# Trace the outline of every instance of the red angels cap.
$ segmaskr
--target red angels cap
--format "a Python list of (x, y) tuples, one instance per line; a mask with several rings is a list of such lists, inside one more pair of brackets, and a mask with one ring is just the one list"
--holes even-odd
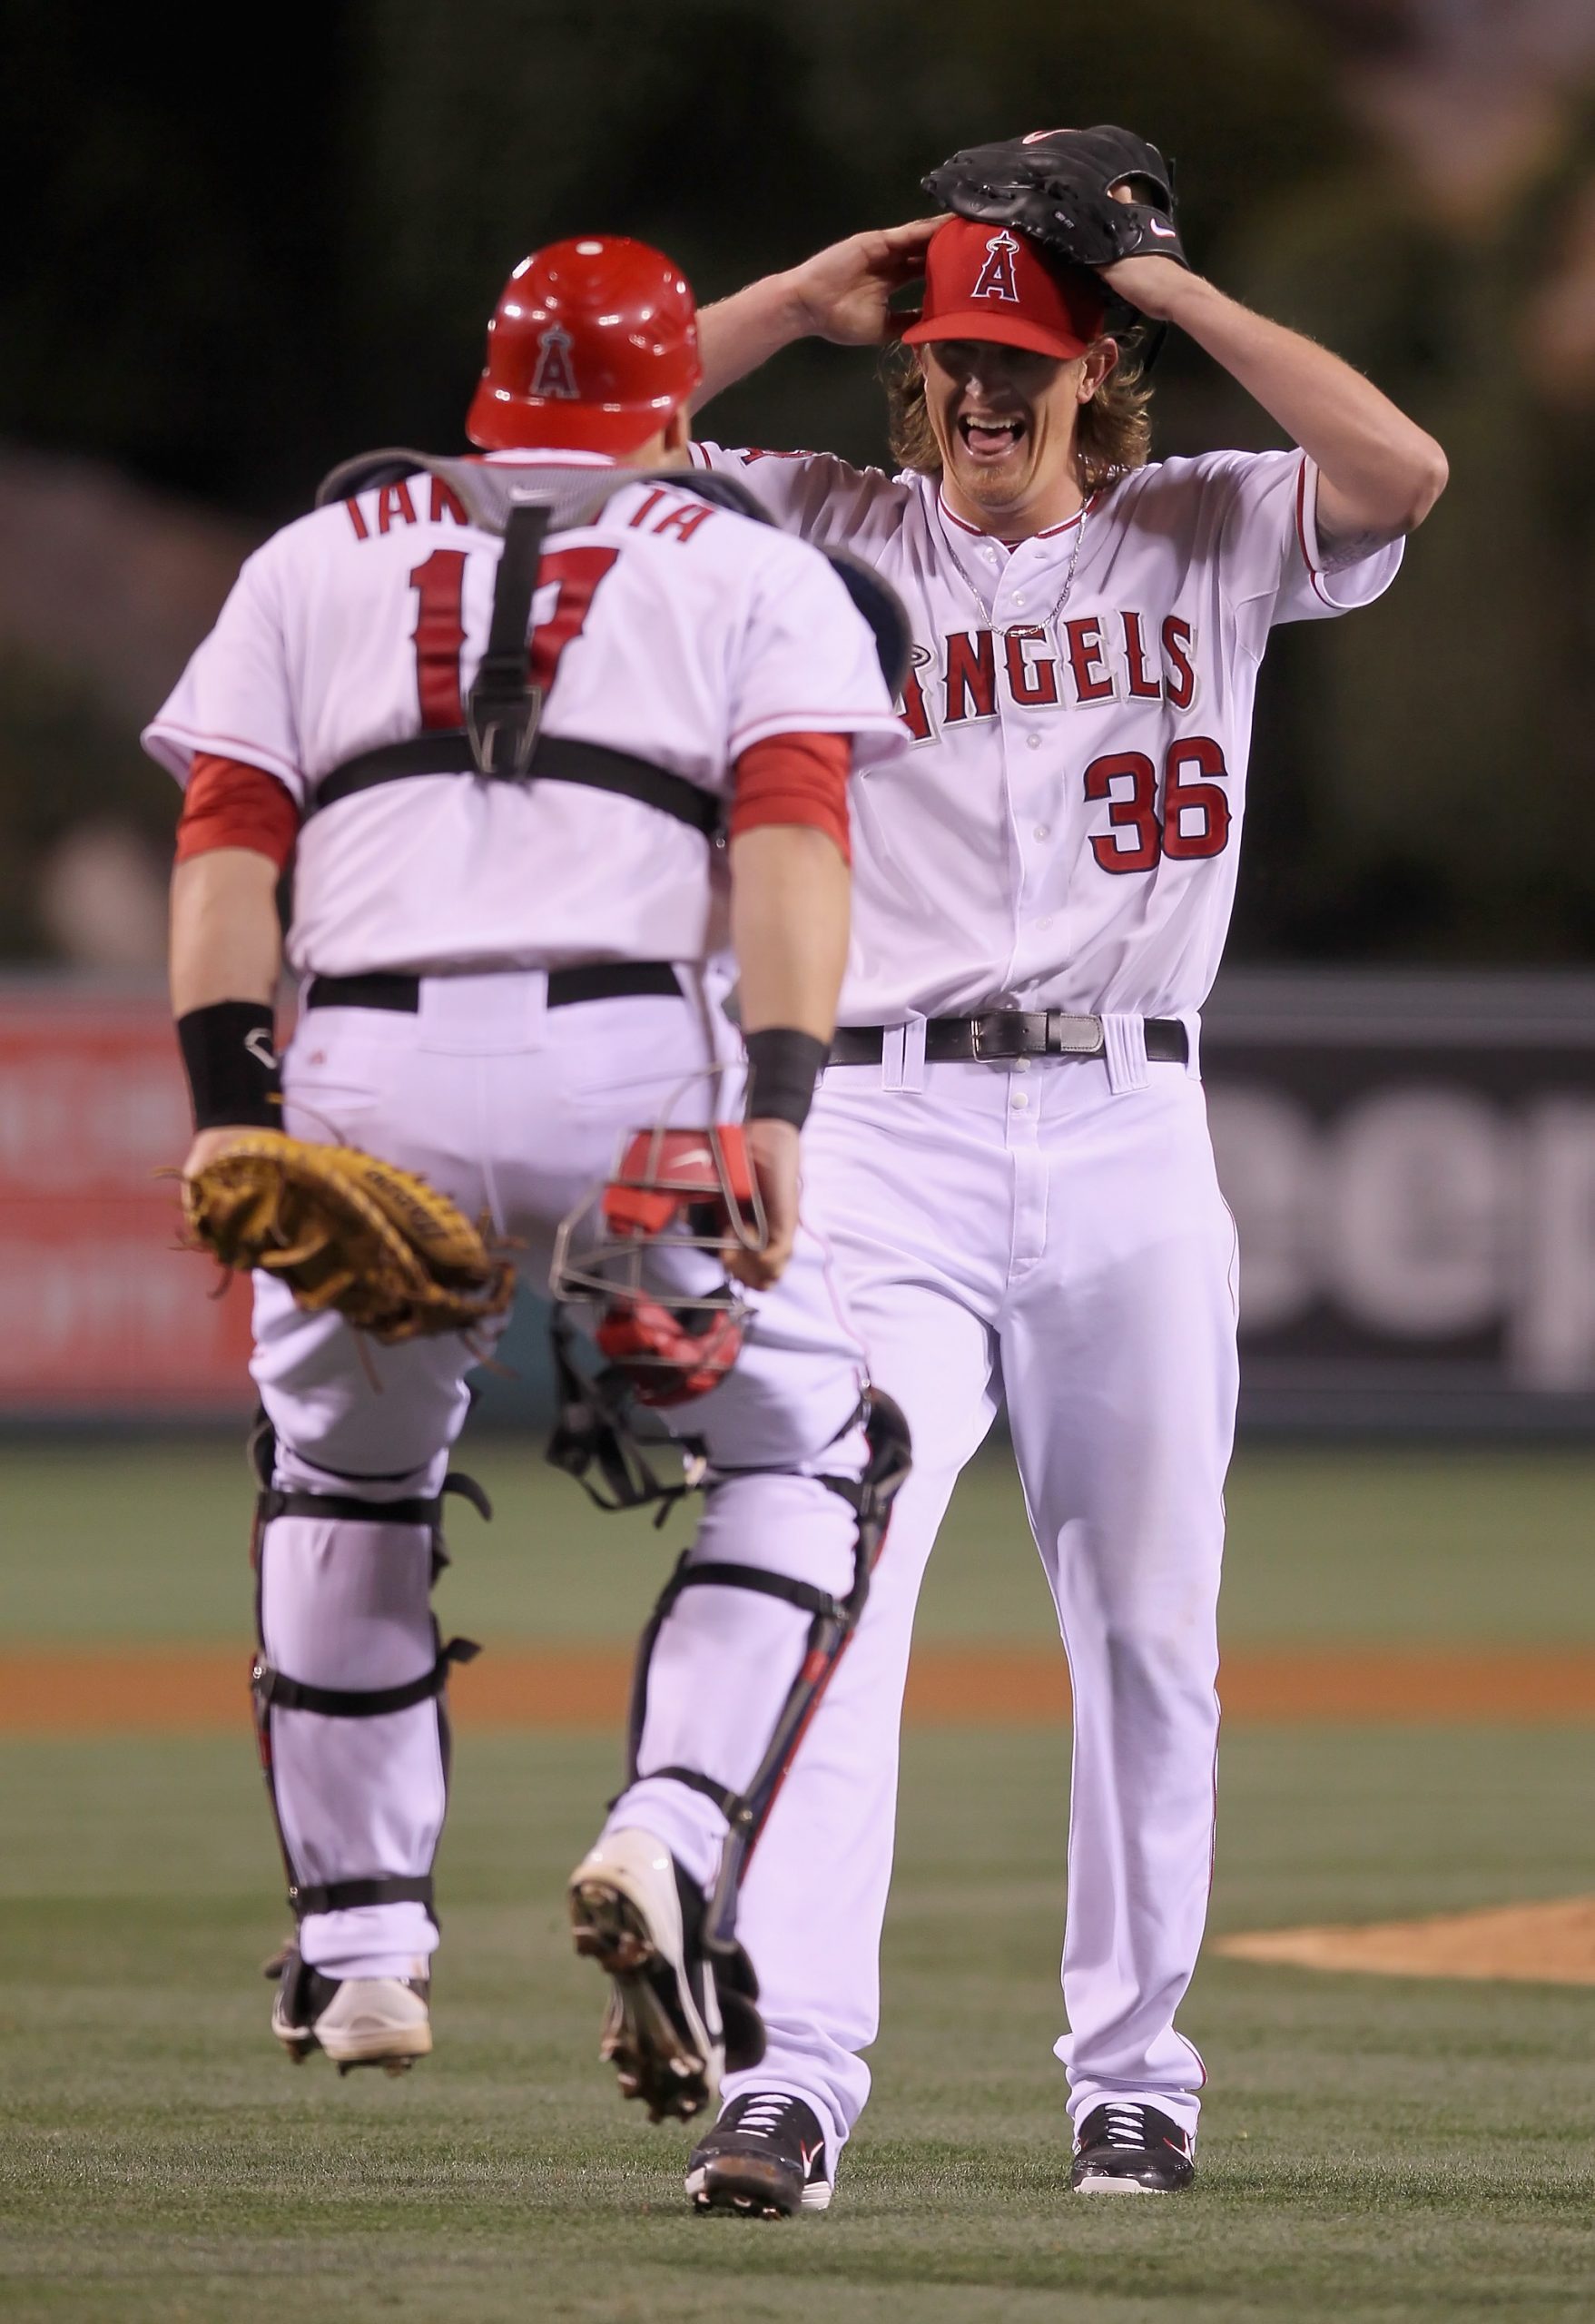
[(925, 294), (921, 314), (901, 335), (909, 345), (951, 340), (986, 340), (1016, 347), (1068, 360), (1078, 357), (1102, 331), (1107, 305), (1103, 287), (1089, 270), (1049, 262), (1028, 236), (1009, 228), (953, 216), (940, 226), (927, 246)]

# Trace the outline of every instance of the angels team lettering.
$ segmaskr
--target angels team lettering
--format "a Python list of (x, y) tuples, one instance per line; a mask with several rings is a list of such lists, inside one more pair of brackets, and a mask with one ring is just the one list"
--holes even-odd
[(914, 741), (921, 743), (966, 721), (996, 718), (1004, 701), (1019, 708), (1085, 708), (1106, 703), (1161, 702), (1177, 710), (1190, 709), (1197, 695), (1194, 625), (1175, 615), (1157, 624), (1134, 609), (1077, 617), (1059, 625), (1057, 645), (1039, 623), (945, 635), (939, 669), (931, 648), (917, 646), (904, 689), (900, 714)]

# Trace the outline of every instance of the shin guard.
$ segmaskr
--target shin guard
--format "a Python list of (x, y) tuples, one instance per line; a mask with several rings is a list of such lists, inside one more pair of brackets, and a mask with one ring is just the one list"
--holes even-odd
[[(251, 1680), (260, 1753), (297, 1920), (305, 1960), (346, 1974), (368, 1974), (430, 1951), (437, 1939), (431, 1870), (447, 1803), (450, 1743), (444, 1695), (449, 1667), (479, 1650), (469, 1640), (443, 1640), (429, 1606), (430, 1589), (447, 1560), (441, 1536), (442, 1494), (379, 1503), (352, 1493), (281, 1491), (267, 1476), (258, 1498), (253, 1541), (259, 1645)], [(449, 1478), (443, 1490), (463, 1493), (487, 1515), (486, 1498), (468, 1478)]]
[[(628, 1784), (660, 1777), (674, 1780), (711, 1799), (725, 1815), (728, 1829), (704, 1925), (703, 1943), (724, 1963), (721, 1986), (738, 1990), (748, 1966), (734, 1935), (737, 1894), (743, 1867), (827, 1683), (865, 1608), (872, 1569), (884, 1540), (892, 1499), (910, 1472), (910, 1438), (905, 1418), (891, 1399), (873, 1388), (867, 1392), (862, 1415), (869, 1453), (860, 1479), (828, 1476), (816, 1479), (854, 1509), (855, 1523), (852, 1587), (842, 1599), (793, 1578), (753, 1566), (682, 1557), (666, 1584), (640, 1640), (634, 1679), (629, 1730)], [(646, 1717), (649, 1665), (661, 1630), (684, 1590), (695, 1586), (741, 1589), (781, 1600), (809, 1614), (810, 1622), (799, 1669), (776, 1717), (763, 1756), (744, 1789), (738, 1793), (699, 1769), (675, 1765), (642, 1771), (636, 1764)], [(728, 2055), (734, 2013), (727, 2011)]]

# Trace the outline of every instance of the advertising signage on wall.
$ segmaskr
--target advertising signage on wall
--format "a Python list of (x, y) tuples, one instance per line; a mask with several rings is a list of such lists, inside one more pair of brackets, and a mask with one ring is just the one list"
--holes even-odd
[(1233, 975), (1221, 982), (1203, 1027), (1203, 1066), (1221, 1180), (1239, 1228), (1244, 1419), (1261, 1425), (1584, 1430), (1595, 1423), (1595, 978), (1322, 974)]
[[(1255, 1429), (1581, 1432), (1595, 1426), (1595, 978), (1244, 973), (1224, 979), (1204, 1020), (1201, 1056), (1222, 1183), (1238, 1227), (1244, 1423)], [(188, 1143), (188, 1108), (161, 994), (21, 980), (0, 987), (0, 1419), (239, 1420), (249, 1412), (247, 1294), (235, 1283), (218, 1298), (215, 1269), (179, 1246), (179, 1212), (169, 1170)], [(540, 1425), (549, 1393), (539, 1310), (523, 1299), (498, 1375), (484, 1375), (483, 1417)]]
[(23, 981), (0, 988), (0, 1416), (181, 1419), (249, 1413), (253, 1400), (247, 1374), (249, 1302), (245, 1286), (234, 1283), (218, 1298), (216, 1270), (200, 1256), (181, 1251), (177, 1189), (161, 1172), (181, 1161), (191, 1136), (187, 1099), (167, 1014), (159, 994)]

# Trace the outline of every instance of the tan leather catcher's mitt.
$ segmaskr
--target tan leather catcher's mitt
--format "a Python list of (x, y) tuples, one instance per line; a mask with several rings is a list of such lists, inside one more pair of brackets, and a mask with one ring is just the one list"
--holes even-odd
[(288, 1284), (301, 1308), (335, 1311), (384, 1344), (470, 1329), (505, 1315), (514, 1296), (514, 1268), (494, 1252), (454, 1202), (421, 1178), (357, 1148), (304, 1142), (278, 1130), (261, 1129), (237, 1137), (182, 1187), (183, 1210), (193, 1241), (231, 1269), (269, 1271)]

